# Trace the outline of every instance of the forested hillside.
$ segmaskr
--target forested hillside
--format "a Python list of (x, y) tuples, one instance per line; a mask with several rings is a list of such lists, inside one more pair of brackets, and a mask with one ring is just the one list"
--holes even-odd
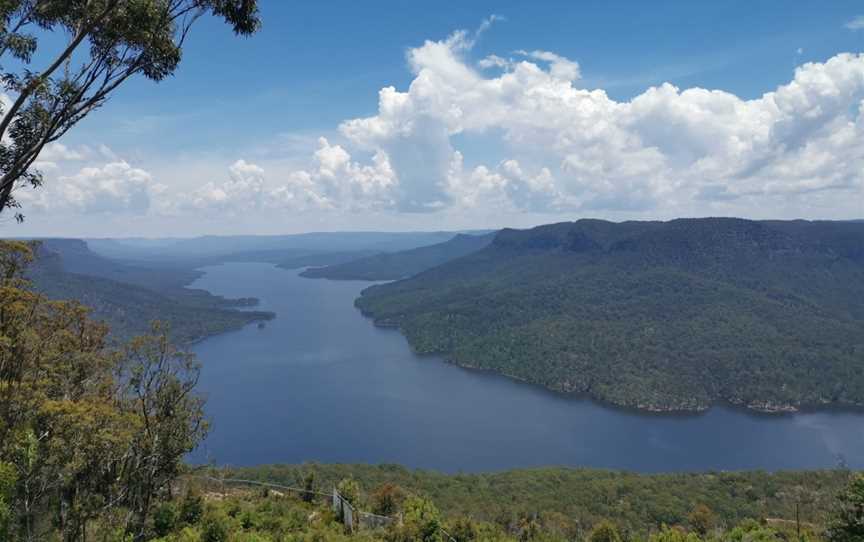
[(700, 410), (719, 400), (770, 411), (828, 404), (861, 405), (864, 397), (864, 224), (848, 222), (765, 222), (714, 218), (618, 223), (590, 220), (544, 226), (525, 231), (502, 230), (489, 247), (402, 281), (368, 288), (355, 303), (380, 325), (400, 327), (417, 352), (442, 354), (459, 365), (493, 370), (564, 392), (586, 393), (617, 404), (653, 410)]
[(458, 234), (445, 242), (398, 252), (383, 253), (335, 265), (307, 270), (300, 275), (309, 278), (321, 278), (343, 280), (392, 280), (409, 277), (425, 270), (477, 251), (488, 245), (494, 237), (494, 233), (481, 235)]
[(428, 496), (446, 517), (470, 516), (475, 519), (504, 525), (535, 514), (560, 515), (572, 524), (589, 528), (606, 518), (612, 518), (621, 527), (632, 533), (643, 535), (663, 524), (676, 525), (686, 524), (694, 505), (703, 504), (715, 513), (718, 524), (733, 525), (747, 519), (779, 518), (794, 519), (796, 503), (807, 503), (799, 509), (802, 521), (821, 524), (832, 508), (835, 497), (849, 478), (849, 471), (839, 470), (784, 472), (722, 472), (710, 473), (640, 474), (616, 471), (554, 467), (510, 470), (502, 472), (445, 474), (433, 471), (413, 470), (397, 465), (313, 464), (303, 465), (266, 465), (225, 470), (223, 476), (273, 482), (302, 487), (303, 479), (313, 472), (317, 486), (323, 489), (334, 487), (341, 479), (352, 478), (369, 494), (384, 484), (393, 484), (409, 492)]
[(231, 300), (212, 295), (204, 290), (189, 289), (184, 286), (202, 274), (190, 268), (172, 267), (146, 267), (121, 263), (98, 256), (89, 250), (82, 240), (44, 240), (41, 244), (36, 260), (27, 272), (37, 289), (53, 300), (76, 300), (91, 308), (93, 317), (109, 324), (113, 338), (123, 340), (149, 331), (151, 322), (158, 320), (167, 324), (172, 339), (179, 343), (188, 343), (212, 335), (239, 328), (253, 321), (273, 318), (272, 313), (247, 310), (240, 311), (233, 307), (254, 306), (258, 300), (248, 298)]
[[(306, 465), (300, 466), (266, 466), (235, 470), (207, 470), (184, 478), (178, 487), (176, 499), (161, 504), (154, 514), (154, 529), (164, 542), (195, 540), (359, 540), (397, 542), (526, 542), (530, 541), (561, 542), (756, 542), (813, 541), (852, 542), (857, 531), (856, 511), (864, 500), (864, 479), (843, 471), (783, 473), (718, 473), (645, 476), (627, 473), (553, 468), (473, 475), (410, 471), (394, 465)], [(333, 489), (352, 506), (349, 520), (333, 509)], [(239, 481), (259, 479), (264, 485)]]

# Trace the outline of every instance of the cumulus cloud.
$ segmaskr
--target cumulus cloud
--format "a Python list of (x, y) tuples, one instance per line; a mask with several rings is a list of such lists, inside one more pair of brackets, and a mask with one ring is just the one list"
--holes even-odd
[[(790, 82), (749, 101), (722, 90), (679, 88), (668, 83), (648, 89), (628, 101), (614, 101), (601, 89), (580, 88), (580, 64), (550, 51), (515, 51), (516, 60), (490, 55), (475, 64), (468, 58), (474, 38), (458, 31), (442, 41), (429, 41), (408, 51), (407, 60), (415, 78), (404, 92), (388, 86), (380, 90), (377, 115), (345, 121), (338, 127), (349, 148), (322, 142), (312, 171), (299, 171), (282, 190), (282, 200), (313, 201), (326, 208), (388, 207), (400, 211), (433, 211), (444, 208), (489, 206), (536, 211), (638, 211), (691, 207), (697, 202), (731, 202), (741, 198), (802, 197), (820, 191), (847, 191), (860, 198), (864, 180), (864, 55), (839, 54), (823, 62), (800, 65)], [(455, 142), (458, 135), (490, 138), (506, 158), (497, 164), (482, 164), (463, 154)], [(364, 165), (349, 154), (357, 151), (374, 156)], [(483, 69), (499, 68), (497, 76), (485, 75)]]
[(367, 210), (379, 208), (389, 208), (393, 206), (395, 179), (393, 170), (385, 153), (380, 151), (374, 153), (369, 164), (363, 165), (352, 159), (351, 155), (340, 145), (331, 143), (323, 137), (318, 140), (319, 149), (314, 153), (313, 168), (293, 172), (284, 184), (279, 185), (268, 194), (267, 205), (271, 207), (282, 207), (299, 210), (314, 209), (336, 209)]
[[(798, 67), (790, 81), (752, 100), (722, 90), (678, 87), (668, 83), (648, 88), (625, 102), (613, 99), (602, 89), (584, 87), (579, 62), (547, 50), (522, 50), (473, 60), (470, 55), (478, 38), (498, 17), (490, 17), (475, 32), (459, 31), (442, 40), (428, 41), (407, 51), (406, 60), (413, 77), (406, 89), (386, 86), (379, 91), (376, 114), (341, 122), (336, 136), (318, 139), (317, 148), (302, 167), (279, 168), (271, 162), (234, 161), (224, 176), (168, 197), (171, 210), (240, 214), (260, 209), (351, 212), (380, 211), (431, 213), (441, 210), (498, 210), (502, 212), (669, 215), (685, 214), (747, 214), (749, 210), (807, 201), (829, 208), (833, 202), (862, 202), (864, 187), (864, 55), (846, 53)], [(112, 173), (97, 170), (66, 178), (62, 196), (78, 208), (118, 206), (141, 208), (147, 197), (164, 189), (123, 162), (112, 161)], [(465, 139), (479, 138), (495, 151), (476, 157)], [(84, 189), (89, 174), (95, 188)], [(120, 191), (129, 190), (133, 195), (124, 199)]]
[(566, 81), (575, 81), (581, 77), (580, 68), (578, 63), (552, 52), (539, 50), (532, 51), (530, 52), (521, 50), (516, 53), (525, 57), (542, 61), (549, 64), (549, 73), (552, 77)]
[(45, 188), (34, 190), (27, 188), (18, 190), (15, 195), (23, 204), (39, 211), (67, 211), (85, 213), (125, 212), (144, 213), (149, 209), (153, 177), (146, 171), (132, 166), (123, 160), (106, 163), (100, 166), (90, 166), (82, 168), (74, 174), (51, 176), (46, 182)]
[(38, 159), (55, 162), (60, 161), (74, 161), (83, 160), (88, 153), (88, 149), (84, 148), (74, 149), (58, 142), (53, 142), (45, 145), (39, 155)]
[(227, 212), (231, 214), (251, 211), (260, 206), (264, 188), (264, 170), (259, 166), (239, 159), (229, 167), (227, 179), (220, 182), (210, 181), (190, 194), (181, 196), (177, 202), (182, 207), (203, 210), (222, 212)]
[(267, 184), (264, 167), (240, 159), (231, 165), (224, 179), (208, 182), (195, 190), (173, 196), (169, 205), (161, 210), (172, 214), (189, 211), (237, 215), (260, 209), (284, 209), (296, 211), (319, 210), (350, 210), (354, 211), (392, 208), (395, 176), (385, 153), (377, 152), (370, 157), (368, 165), (359, 163), (341, 146), (321, 137), (309, 168), (282, 172), (276, 181)]

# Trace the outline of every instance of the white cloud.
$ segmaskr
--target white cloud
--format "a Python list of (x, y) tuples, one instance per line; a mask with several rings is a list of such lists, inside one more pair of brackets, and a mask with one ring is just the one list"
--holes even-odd
[(227, 178), (221, 181), (211, 181), (190, 192), (178, 194), (163, 211), (172, 214), (198, 210), (203, 212), (236, 215), (259, 209), (287, 209), (296, 211), (315, 210), (367, 210), (393, 207), (394, 173), (384, 152), (373, 153), (368, 164), (360, 164), (341, 146), (321, 137), (310, 168), (290, 171), (268, 186), (264, 168), (241, 159), (229, 166)]
[[(388, 163), (387, 180), (366, 193), (336, 188), (353, 183), (351, 174), (328, 175), (329, 168), (316, 153), (320, 172), (303, 176), (304, 190), (319, 194), (331, 208), (342, 208), (345, 195), (354, 209), (362, 196), (401, 211), (432, 211), (448, 207), (474, 207), (491, 204), (536, 211), (638, 211), (690, 209), (697, 203), (707, 215), (715, 202), (727, 204), (738, 199), (803, 198), (818, 191), (844, 191), (860, 198), (864, 180), (864, 121), (860, 110), (864, 92), (864, 55), (840, 54), (823, 63), (807, 63), (797, 69), (792, 81), (756, 99), (746, 100), (726, 91), (697, 88), (681, 89), (670, 84), (651, 87), (627, 102), (614, 101), (601, 89), (579, 88), (580, 73), (579, 64), (549, 51), (516, 51), (524, 60), (513, 60), (491, 55), (478, 62), (479, 67), (503, 69), (498, 76), (488, 76), (473, 68), (467, 57), (472, 41), (464, 31), (441, 41), (428, 41), (406, 54), (414, 79), (404, 92), (388, 86), (380, 91), (377, 115), (344, 121), (339, 129), (351, 147), (375, 154), (377, 163)], [(496, 165), (478, 164), (454, 146), (454, 136), (475, 134), (494, 139), (507, 159)], [(350, 161), (349, 151), (337, 145), (339, 164)], [(364, 167), (352, 161), (354, 171)]]
[(85, 148), (73, 149), (59, 142), (53, 142), (45, 145), (39, 155), (39, 160), (55, 162), (62, 161), (76, 161), (83, 160), (89, 151)]
[(845, 27), (850, 30), (855, 31), (864, 29), (864, 15), (859, 15), (844, 24)]
[(173, 203), (182, 210), (194, 209), (233, 214), (251, 211), (260, 207), (264, 190), (265, 177), (263, 169), (257, 165), (242, 160), (238, 160), (229, 166), (227, 179), (220, 182), (210, 181), (188, 195), (182, 195)]
[(104, 165), (84, 167), (74, 174), (52, 174), (46, 181), (45, 187), (37, 190), (22, 188), (16, 191), (16, 197), (27, 207), (40, 211), (53, 211), (83, 213), (105, 213), (122, 212), (143, 213), (147, 211), (150, 205), (150, 193), (153, 177), (145, 170), (133, 167), (123, 160), (105, 163)]
[(549, 73), (552, 77), (566, 81), (575, 81), (581, 77), (580, 68), (578, 63), (564, 57), (551, 52), (538, 50), (529, 52), (520, 50), (515, 53), (523, 56), (545, 62), (549, 64)]
[[(124, 189), (154, 196), (153, 212), (194, 212), (235, 215), (282, 210), (345, 213), (377, 212), (554, 213), (582, 213), (596, 216), (765, 215), (773, 211), (800, 215), (815, 209), (822, 216), (841, 206), (846, 214), (864, 215), (864, 55), (841, 53), (821, 63), (807, 63), (797, 68), (791, 81), (752, 100), (721, 90), (676, 87), (668, 83), (650, 87), (626, 102), (614, 100), (602, 89), (585, 88), (579, 63), (551, 51), (512, 51), (513, 58), (490, 55), (478, 61), (469, 57), (477, 39), (498, 17), (491, 17), (474, 32), (458, 31), (443, 40), (426, 42), (407, 51), (406, 60), (414, 78), (405, 90), (389, 86), (380, 89), (376, 114), (342, 121), (333, 137), (320, 137), (312, 154), (300, 162), (295, 154), (315, 143), (305, 136), (291, 145), (274, 144), (263, 153), (251, 153), (229, 166), (227, 174), (206, 173), (210, 182), (180, 189), (146, 182), (145, 192), (132, 181), (97, 184), (98, 191), (116, 206), (137, 207), (118, 194)], [(59, 194), (80, 209), (103, 200), (84, 190), (83, 179)], [(463, 141), (474, 136), (495, 150), (480, 156)], [(112, 152), (99, 149), (98, 155), (115, 163)], [(273, 157), (282, 152), (294, 154), (281, 162)]]
[(342, 146), (332, 144), (324, 137), (318, 140), (319, 148), (314, 154), (313, 166), (307, 170), (301, 170), (291, 173), (286, 182), (279, 185), (268, 193), (267, 205), (271, 207), (283, 207), (297, 210), (322, 209), (366, 210), (381, 208), (391, 208), (393, 204), (395, 181), (393, 170), (384, 152), (376, 152), (371, 158), (371, 164), (363, 165), (353, 160), (351, 156)]

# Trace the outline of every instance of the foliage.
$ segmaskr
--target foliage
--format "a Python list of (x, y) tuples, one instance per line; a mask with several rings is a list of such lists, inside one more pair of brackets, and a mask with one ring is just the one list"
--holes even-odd
[(74, 299), (91, 308), (91, 318), (107, 323), (110, 327), (110, 338), (118, 340), (127, 340), (135, 336), (149, 333), (151, 321), (158, 320), (166, 323), (165, 331), (179, 344), (187, 344), (205, 337), (241, 327), (253, 321), (272, 318), (274, 314), (260, 311), (231, 310), (233, 306), (255, 304), (255, 299), (227, 300), (204, 291), (185, 288), (186, 284), (201, 274), (185, 267), (139, 267), (102, 258), (89, 250), (82, 240), (47, 240), (42, 242), (35, 261), (28, 269), (28, 277), (39, 292), (52, 299)]
[(32, 256), (32, 245), (0, 240), (0, 352), (0, 464), (13, 466), (15, 476), (11, 495), (8, 539), (40, 540), (55, 529), (65, 542), (79, 540), (88, 523), (97, 521), (105, 532), (115, 530), (141, 538), (149, 531), (152, 508), (182, 471), (182, 458), (197, 445), (206, 432), (201, 400), (193, 391), (198, 376), (198, 364), (186, 354), (173, 349), (158, 326), (153, 329), (155, 335), (137, 338), (120, 351), (106, 346), (107, 327), (90, 320), (87, 309), (75, 302), (50, 301), (32, 289), (23, 274)]
[(405, 493), (400, 487), (390, 483), (383, 483), (370, 495), (371, 511), (376, 514), (386, 516), (394, 515), (401, 508), (406, 497)]
[(703, 504), (698, 504), (688, 516), (688, 522), (692, 529), (701, 536), (706, 536), (716, 523), (717, 520), (715, 515), (710, 508)]
[(592, 530), (588, 538), (588, 542), (622, 542), (622, 539), (617, 527), (612, 522), (607, 520), (603, 520), (596, 524)]
[(343, 499), (353, 506), (357, 507), (360, 503), (360, 486), (357, 481), (350, 477), (342, 480), (337, 484), (336, 488)]
[(749, 519), (744, 521), (729, 532), (725, 538), (730, 542), (780, 542), (781, 538), (775, 530), (760, 523), (753, 519)]
[(403, 519), (404, 523), (401, 528), (396, 530), (393, 539), (401, 541), (436, 542), (442, 540), (441, 525), (441, 516), (436, 506), (428, 499), (417, 496), (411, 496), (406, 499), (404, 505)]
[(667, 222), (609, 222), (590, 220), (544, 226), (525, 231), (501, 230), (489, 247), (406, 279), (366, 289), (355, 304), (380, 325), (400, 327), (417, 353), (444, 355), (456, 364), (496, 371), (561, 392), (585, 393), (616, 404), (652, 410), (702, 410), (719, 400), (771, 412), (827, 403), (864, 405), (864, 249), (864, 223), (762, 222), (733, 219), (690, 219)]
[(864, 540), (864, 475), (859, 474), (852, 479), (848, 487), (838, 496), (837, 503), (828, 532), (828, 539), (834, 542), (859, 542)]
[(231, 525), (228, 517), (223, 511), (211, 511), (202, 518), (202, 534), (201, 538), (202, 542), (227, 542), (229, 537), (229, 533), (231, 529)]
[[(5, 71), (1, 74), (5, 90), (13, 96), (12, 103), (3, 108), (0, 130), (0, 212), (20, 206), (11, 195), (16, 186), (41, 186), (42, 174), (31, 168), (45, 145), (59, 139), (81, 120), (105, 103), (112, 92), (133, 75), (141, 75), (153, 81), (159, 81), (172, 74), (179, 63), (183, 44), (193, 23), (203, 14), (209, 13), (224, 19), (239, 34), (248, 35), (256, 31), (260, 24), (255, 0), (8, 0), (0, 3), (0, 55)], [(65, 34), (69, 39), (54, 53), (46, 52), (39, 39), (50, 33)], [(33, 68), (33, 60), (43, 58), (51, 59), (44, 68)], [(89, 44), (89, 55), (80, 51)]]
[(179, 514), (179, 521), (188, 525), (193, 525), (197, 524), (203, 515), (204, 511), (204, 504), (203, 497), (196, 491), (190, 487), (187, 491), (180, 505)]
[[(387, 542), (447, 541), (460, 542), (476, 541), (481, 542), (631, 542), (778, 542), (795, 540), (815, 542), (821, 539), (819, 527), (811, 523), (798, 535), (794, 527), (773, 515), (717, 523), (705, 534), (678, 522), (653, 524), (647, 531), (633, 531), (621, 523), (622, 516), (615, 513), (616, 508), (610, 508), (611, 515), (598, 518), (590, 524), (574, 524), (567, 516), (548, 511), (524, 513), (515, 518), (502, 517), (492, 523), (476, 517), (477, 507), (464, 508), (451, 518), (440, 513), (432, 500), (417, 493), (409, 493), (399, 514), (392, 515), (396, 520), (385, 527), (345, 530), (340, 520), (330, 511), (331, 501), (327, 498), (312, 502), (303, 501), (301, 492), (289, 494), (234, 488), (218, 495), (209, 493), (204, 520), (196, 526), (177, 525), (174, 530), (161, 537), (159, 542), (198, 541), (282, 540), (334, 542), (379, 540)], [(639, 496), (621, 495), (618, 500), (632, 506), (637, 504)], [(692, 512), (714, 517), (697, 505)], [(853, 481), (845, 492), (858, 492)], [(746, 500), (747, 495), (736, 495), (735, 499)], [(792, 489), (777, 485), (776, 490)]]
[(172, 502), (164, 502), (157, 506), (153, 514), (153, 527), (154, 533), (158, 536), (163, 536), (168, 534), (175, 529), (178, 521), (178, 515), (177, 506)]
[(315, 492), (316, 488), (315, 486), (316, 478), (315, 471), (311, 470), (305, 474), (302, 481), (302, 486), (304, 490), (302, 497), (304, 501), (308, 502), (312, 502), (315, 497)]
[(700, 542), (700, 536), (705, 536), (705, 533), (697, 533), (695, 532), (689, 533), (684, 529), (680, 527), (670, 527), (663, 525), (659, 531), (650, 535), (649, 538), (649, 542)]
[(16, 478), (15, 467), (11, 463), (0, 462), (0, 540), (7, 540), (11, 538), (12, 518), (12, 514), (11, 505), (13, 501)]
[[(440, 512), (432, 499), (420, 492), (406, 490), (406, 499), (387, 525), (347, 530), (332, 510), (330, 497), (317, 498), (311, 502), (304, 500), (302, 491), (284, 493), (239, 487), (227, 488), (207, 477), (192, 475), (180, 479), (178, 483), (188, 489), (176, 500), (158, 508), (182, 510), (190, 495), (198, 496), (195, 500), (203, 505), (203, 513), (198, 520), (188, 524), (176, 516), (172, 527), (150, 534), (142, 539), (162, 542), (219, 541), (278, 541), (363, 542), (375, 540), (390, 542), (440, 541), (525, 542), (613, 542), (636, 541), (661, 542), (777, 542), (794, 540), (815, 542), (822, 539), (820, 523), (805, 522), (799, 539), (794, 524), (779, 518), (788, 510), (776, 504), (763, 508), (767, 513), (730, 521), (722, 514), (707, 533), (703, 534), (688, 525), (693, 521), (685, 512), (679, 521), (649, 522), (633, 530), (626, 509), (638, 507), (647, 498), (663, 500), (671, 489), (658, 484), (653, 495), (609, 491), (611, 501), (603, 508), (610, 514), (586, 520), (584, 516), (563, 514), (550, 510), (529, 511), (548, 488), (523, 480), (519, 481), (538, 493), (533, 501), (517, 502), (510, 493), (492, 505), (508, 502), (522, 509), (512, 516), (499, 507), (495, 519), (483, 519), (484, 494), (455, 511), (449, 516)], [(807, 476), (774, 480), (773, 490), (776, 494), (787, 493), (806, 484)], [(710, 492), (701, 490), (677, 494), (683, 505), (691, 505), (700, 493), (699, 500), (711, 501)], [(729, 491), (734, 502), (763, 498), (756, 493), (738, 493), (734, 485), (717, 489)], [(430, 483), (445, 492), (458, 489), (458, 485), (448, 486), (436, 477)], [(744, 473), (739, 475), (758, 484), (759, 473)], [(576, 500), (580, 503), (596, 498), (587, 484), (588, 495)], [(687, 479), (704, 475), (675, 475), (679, 482), (686, 483)], [(444, 477), (465, 483), (463, 474)], [(477, 477), (469, 487), (481, 487), (483, 478)], [(626, 475), (650, 480), (657, 476)], [(106, 538), (99, 535), (96, 540), (120, 540), (124, 538)], [(416, 471), (418, 480), (429, 474)], [(95, 528), (92, 533), (106, 533), (105, 529)], [(557, 500), (566, 500), (568, 496), (554, 495)], [(857, 491), (852, 483), (846, 492)], [(833, 500), (824, 503), (829, 509)], [(574, 488), (575, 496), (582, 488)], [(834, 492), (822, 486), (824, 492)]]
[(315, 472), (319, 487), (332, 487), (344, 478), (353, 477), (364, 488), (377, 488), (385, 484), (397, 485), (407, 494), (427, 496), (439, 508), (445, 521), (469, 514), (475, 520), (515, 529), (526, 518), (536, 518), (546, 531), (587, 534), (593, 525), (606, 518), (612, 519), (622, 532), (644, 538), (664, 524), (690, 527), (694, 506), (700, 503), (711, 509), (715, 522), (713, 528), (734, 526), (746, 519), (776, 518), (795, 523), (796, 505), (800, 502), (800, 520), (806, 524), (824, 524), (826, 516), (834, 507), (836, 494), (847, 484), (848, 474), (841, 470), (764, 472), (760, 471), (659, 474), (641, 474), (613, 471), (551, 467), (513, 470), (503, 472), (446, 474), (433, 471), (407, 469), (398, 465), (326, 464), (275, 465), (228, 469), (223, 473), (227, 477), (267, 481), (295, 487), (310, 470)]

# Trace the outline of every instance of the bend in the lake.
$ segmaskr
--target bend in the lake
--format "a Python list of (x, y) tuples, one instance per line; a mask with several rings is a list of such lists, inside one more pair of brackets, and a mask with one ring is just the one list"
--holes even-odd
[(230, 263), (206, 268), (206, 274), (190, 286), (228, 297), (258, 297), (262, 302), (256, 309), (275, 312), (277, 317), (262, 328), (255, 325), (203, 341), (193, 347), (204, 365), (200, 385), (208, 397), (207, 412), (215, 422), (212, 433), (192, 459), (227, 464), (299, 463), (304, 461), (390, 463), (449, 471), (487, 471), (543, 465), (564, 465), (623, 469), (648, 472), (695, 470), (830, 468), (842, 460), (854, 467), (864, 466), (864, 432), (861, 412), (831, 410), (779, 416), (759, 415), (719, 405), (700, 415), (655, 415), (608, 407), (586, 399), (566, 396), (489, 373), (458, 368), (433, 357), (415, 355), (398, 331), (377, 327), (354, 308), (353, 301), (368, 282), (311, 280), (269, 264)]

